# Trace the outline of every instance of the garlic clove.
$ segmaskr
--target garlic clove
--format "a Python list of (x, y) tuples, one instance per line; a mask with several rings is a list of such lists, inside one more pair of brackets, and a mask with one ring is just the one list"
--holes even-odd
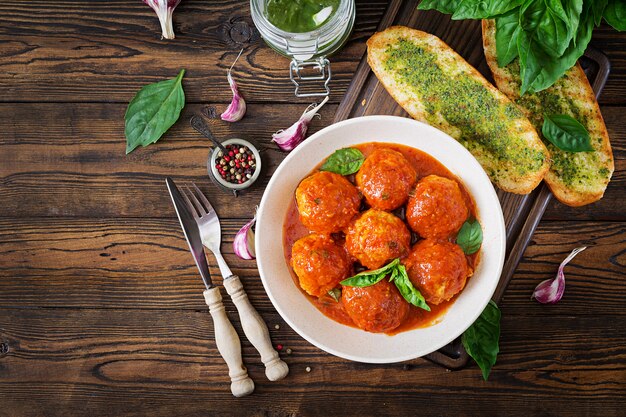
[(174, 39), (175, 35), (173, 29), (173, 24), (172, 17), (175, 9), (181, 0), (143, 0), (143, 2), (152, 8), (156, 13), (160, 22), (162, 33), (162, 39)]
[(288, 151), (292, 150), (305, 139), (306, 133), (309, 125), (313, 118), (328, 100), (330, 97), (326, 97), (319, 105), (315, 103), (309, 106), (303, 113), (299, 119), (290, 127), (284, 130), (280, 130), (272, 135), (272, 139), (278, 146), (281, 150)]
[(562, 298), (565, 288), (565, 282), (564, 267), (579, 253), (586, 249), (586, 247), (580, 247), (573, 250), (563, 261), (560, 265), (557, 274), (556, 278), (546, 280), (537, 285), (531, 297), (543, 304), (555, 304)]
[(227, 75), (227, 79), (233, 95), (233, 99), (225, 111), (220, 116), (222, 120), (230, 122), (235, 122), (240, 120), (245, 115), (247, 108), (246, 103), (244, 99), (240, 94), (238, 90), (237, 84), (231, 75), (233, 66), (235, 65), (244, 50), (242, 49), (239, 53), (237, 57), (229, 69)]

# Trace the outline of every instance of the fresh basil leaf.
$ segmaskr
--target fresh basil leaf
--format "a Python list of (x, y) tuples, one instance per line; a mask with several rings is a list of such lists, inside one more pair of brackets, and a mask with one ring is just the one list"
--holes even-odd
[(378, 269), (370, 271), (364, 271), (352, 277), (345, 279), (339, 283), (344, 286), (365, 287), (373, 285), (377, 283), (383, 279), (394, 270), (399, 263), (399, 258), (398, 258), (386, 265)]
[(588, 131), (582, 124), (572, 117), (568, 115), (544, 115), (544, 122), (542, 128), (543, 136), (550, 142), (558, 148), (565, 151), (576, 152), (593, 151), (590, 141), (590, 136)]
[(462, 344), (469, 355), (474, 359), (481, 369), (484, 380), (487, 380), (491, 370), (496, 361), (499, 350), (500, 324), (501, 313), (497, 305), (491, 300), (479, 317), (462, 335)]
[(129, 103), (125, 116), (125, 134), (127, 141), (126, 154), (131, 152), (140, 145), (146, 146), (159, 140), (164, 133), (178, 120), (181, 111), (185, 104), (185, 97), (181, 81), (186, 70), (182, 69), (176, 78), (167, 80), (144, 86)]
[(518, 47), (520, 66), (520, 74), (522, 82), (520, 94), (523, 95), (529, 91), (531, 85), (533, 85), (543, 69), (540, 62), (545, 62), (548, 58), (543, 56), (543, 52), (537, 47), (534, 39), (527, 34), (524, 30), (520, 30), (518, 37)]
[(471, 19), (481, 19), (492, 18), (507, 12), (521, 5), (525, 1), (521, 0), (464, 0), (457, 3), (457, 7), (452, 16), (452, 20)]
[(469, 255), (478, 251), (482, 243), (483, 237), (481, 224), (476, 220), (471, 221), (467, 220), (462, 226), (458, 234), (457, 233), (456, 243), (460, 246), (464, 253)]
[(601, 22), (605, 9), (608, 3), (608, 0), (588, 0), (584, 3), (586, 4), (590, 3), (591, 9), (591, 13), (593, 14), (594, 22), (595, 26), (599, 26)]
[(609, 0), (608, 4), (604, 10), (603, 16), (607, 23), (615, 29), (619, 31), (626, 31), (626, 3), (622, 0)]
[(326, 293), (336, 302), (339, 302), (342, 292), (340, 288), (334, 288), (330, 290)]
[[(568, 46), (573, 36), (573, 32), (567, 14), (564, 9), (560, 0), (529, 0), (520, 8), (520, 24), (523, 30), (528, 33), (530, 38), (534, 40), (547, 54), (554, 58), (560, 57)], [(576, 1), (582, 4), (582, 0), (568, 0), (571, 1)]]
[[(533, 93), (543, 90), (551, 86), (571, 68), (583, 54), (587, 47), (591, 38), (594, 22), (592, 13), (583, 12), (576, 37), (575, 41), (570, 42), (570, 45), (564, 53), (559, 59), (553, 59), (547, 56), (539, 58), (543, 68), (531, 83), (526, 85), (522, 81), (522, 91)], [(586, 8), (589, 8), (588, 3), (585, 3)]]
[(423, 0), (418, 6), (418, 10), (436, 10), (442, 13), (448, 14), (452, 14), (454, 13), (459, 2), (458, 0)]
[(504, 67), (513, 61), (518, 55), (518, 48), (517, 39), (521, 30), (519, 23), (519, 8), (516, 8), (502, 15), (495, 18), (496, 30), (496, 48), (497, 62), (500, 67)]
[(358, 149), (352, 148), (344, 148), (336, 151), (327, 159), (321, 167), (320, 170), (333, 172), (342, 175), (349, 175), (355, 173), (359, 170), (365, 159), (363, 154)]
[(571, 0), (563, 2), (563, 8), (567, 17), (568, 21), (569, 31), (569, 40), (566, 46), (563, 50), (563, 53), (567, 48), (572, 40), (576, 44), (576, 36), (581, 18), (581, 13), (583, 9), (583, 0)]
[(407, 302), (417, 307), (427, 311), (431, 311), (422, 294), (414, 287), (407, 274), (405, 266), (400, 264), (396, 268), (397, 273), (393, 281), (400, 293)]

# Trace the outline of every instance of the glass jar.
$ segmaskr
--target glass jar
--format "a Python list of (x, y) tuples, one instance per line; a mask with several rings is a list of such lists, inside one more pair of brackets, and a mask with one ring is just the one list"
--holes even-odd
[[(340, 0), (337, 9), (319, 26), (309, 32), (291, 32), (283, 30), (271, 23), (267, 15), (267, 7), (269, 0), (250, 0), (251, 12), (254, 23), (266, 43), (273, 49), (282, 55), (292, 59), (290, 65), (290, 78), (296, 87), (294, 94), (298, 97), (328, 96), (330, 92), (329, 84), (332, 75), (329, 61), (327, 57), (338, 50), (347, 40), (353, 28), (355, 16), (355, 0)], [(324, 91), (314, 92), (302, 92), (303, 83), (308, 84), (322, 80)]]

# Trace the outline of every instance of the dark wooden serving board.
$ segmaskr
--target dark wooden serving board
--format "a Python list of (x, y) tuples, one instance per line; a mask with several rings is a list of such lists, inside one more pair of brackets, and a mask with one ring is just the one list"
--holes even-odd
[[(488, 80), (492, 81), (492, 77), (484, 57), (480, 22), (471, 20), (453, 21), (448, 16), (432, 11), (417, 11), (418, 1), (392, 0), (379, 26), (379, 31), (393, 25), (403, 25), (422, 30), (438, 36), (481, 72)], [(528, 195), (518, 195), (497, 190), (506, 223), (506, 258), (499, 284), (493, 296), (493, 301), (499, 303), (548, 204), (552, 198), (552, 194), (546, 185), (542, 183), (538, 188)], [(387, 92), (370, 69), (365, 54), (361, 60), (350, 86), (337, 110), (334, 122), (360, 116), (385, 114), (409, 117)], [(598, 97), (607, 79), (610, 68), (609, 62), (605, 55), (595, 49), (588, 49), (581, 63)], [(460, 369), (467, 364), (469, 357), (458, 338), (438, 351), (424, 357), (449, 369)]]

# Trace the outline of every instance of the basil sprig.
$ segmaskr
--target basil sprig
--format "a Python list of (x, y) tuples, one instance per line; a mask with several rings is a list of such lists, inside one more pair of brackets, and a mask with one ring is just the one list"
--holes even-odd
[(478, 251), (482, 243), (483, 237), (481, 225), (477, 220), (467, 220), (462, 226), (458, 234), (457, 235), (456, 242), (461, 248), (465, 254), (470, 255)]
[(159, 140), (164, 133), (178, 120), (181, 111), (185, 104), (185, 96), (182, 86), (182, 78), (186, 70), (182, 69), (176, 78), (167, 80), (144, 86), (129, 103), (125, 116), (125, 134), (127, 141), (126, 154), (131, 152), (140, 145), (146, 146)]
[(602, 18), (617, 30), (626, 31), (626, 3), (622, 0), (475, 0), (423, 0), (417, 8), (421, 10), (434, 9), (447, 14), (452, 14), (452, 19), (495, 19), (496, 27), (496, 50), (498, 65), (502, 67), (511, 63), (518, 55), (521, 79), (521, 94), (538, 92), (551, 86), (571, 68), (583, 54), (589, 43), (594, 26), (600, 25)]
[(484, 380), (487, 380), (491, 370), (496, 361), (499, 350), (500, 324), (501, 313), (498, 307), (491, 299), (489, 303), (479, 317), (462, 335), (462, 343), (466, 351), (476, 362), (479, 366), (482, 372)]
[(343, 175), (348, 175), (356, 173), (360, 168), (365, 158), (360, 150), (353, 148), (346, 148), (335, 151), (324, 163), (319, 170), (323, 171), (327, 171)]
[(400, 259), (397, 258), (381, 268), (371, 271), (364, 271), (350, 278), (344, 280), (339, 283), (344, 286), (365, 287), (373, 285), (381, 281), (387, 276), (389, 276), (389, 280), (394, 283), (405, 300), (409, 303), (430, 312), (430, 308), (427, 304), (422, 294), (414, 287), (409, 278), (404, 265), (400, 264)]
[(570, 115), (544, 115), (544, 122), (542, 128), (542, 133), (545, 138), (559, 149), (571, 152), (576, 152), (593, 151), (589, 133), (584, 126), (571, 116)]
[(405, 300), (416, 307), (429, 311), (431, 310), (420, 291), (415, 288), (409, 278), (404, 265), (400, 265), (394, 270), (395, 274), (392, 275), (391, 279), (394, 283)]
[(348, 278), (340, 282), (341, 285), (346, 286), (361, 287), (365, 287), (373, 285), (377, 283), (383, 279), (394, 270), (399, 263), (399, 258), (378, 269), (369, 271), (364, 271), (350, 278)]

